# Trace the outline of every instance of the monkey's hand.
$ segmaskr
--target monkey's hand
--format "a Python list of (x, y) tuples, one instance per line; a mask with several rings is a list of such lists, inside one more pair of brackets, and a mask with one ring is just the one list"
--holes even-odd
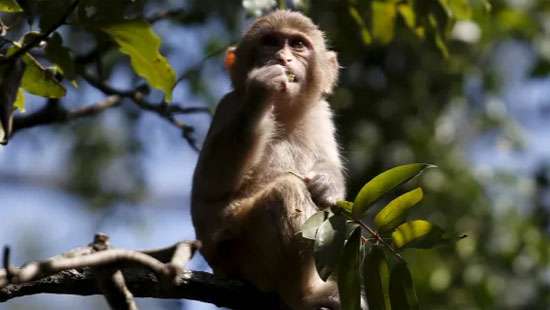
[(277, 65), (270, 65), (254, 69), (249, 74), (247, 82), (247, 91), (254, 96), (265, 97), (270, 97), (274, 95), (285, 93), (288, 89), (289, 78), (285, 71), (284, 66), (276, 64)]
[(318, 207), (322, 209), (330, 207), (335, 205), (337, 200), (340, 199), (338, 191), (333, 180), (326, 174), (322, 173), (318, 174), (311, 173), (303, 179), (310, 193), (311, 197), (313, 201)]

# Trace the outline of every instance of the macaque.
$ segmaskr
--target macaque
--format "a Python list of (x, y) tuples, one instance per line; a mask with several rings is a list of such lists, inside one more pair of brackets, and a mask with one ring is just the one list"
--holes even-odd
[(297, 12), (279, 10), (256, 20), (236, 47), (230, 49), (225, 64), (229, 71), (234, 90), (226, 95), (219, 104), (202, 150), (194, 175), (191, 213), (197, 237), (203, 244), (202, 253), (216, 274), (248, 281), (261, 290), (277, 292), (290, 309), (339, 309), (338, 293), (334, 281), (322, 282), (315, 269), (311, 241), (301, 237), (301, 227), (307, 218), (319, 210), (331, 206), (345, 195), (343, 170), (330, 109), (325, 97), (330, 94), (337, 81), (339, 66), (335, 52), (327, 50), (323, 34), (310, 19)]

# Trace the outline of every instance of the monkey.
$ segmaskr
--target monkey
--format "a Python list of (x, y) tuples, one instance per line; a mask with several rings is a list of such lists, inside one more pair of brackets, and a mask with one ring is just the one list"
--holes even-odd
[(191, 200), (191, 214), (197, 238), (202, 242), (201, 252), (216, 274), (242, 279), (267, 292), (276, 292), (290, 309), (339, 309), (338, 293), (334, 281), (321, 281), (315, 268), (311, 241), (301, 237), (300, 230), (306, 219), (319, 210), (329, 207), (345, 196), (344, 170), (336, 138), (332, 112), (326, 99), (337, 83), (339, 67), (336, 52), (327, 49), (323, 32), (307, 17), (300, 13), (286, 10), (277, 10), (256, 20), (234, 48), (229, 49), (225, 64), (234, 89), (224, 96), (218, 105), (208, 132), (194, 172)]

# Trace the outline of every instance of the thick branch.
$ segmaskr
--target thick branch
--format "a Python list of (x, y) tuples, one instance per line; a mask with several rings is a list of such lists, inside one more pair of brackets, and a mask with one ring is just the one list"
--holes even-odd
[[(226, 307), (234, 309), (270, 309), (270, 305), (277, 305), (277, 299), (273, 296), (260, 293), (251, 286), (235, 280), (221, 279), (205, 272), (185, 271), (172, 283), (164, 283), (153, 273), (143, 269), (131, 268), (125, 268), (123, 272), (127, 286), (135, 297), (145, 297), (179, 299), (183, 298), (201, 301), (214, 304), (221, 307)], [(91, 295), (102, 294), (97, 285), (95, 277), (89, 268), (78, 270), (68, 270), (37, 281), (20, 284), (12, 284), (0, 290), (0, 303), (13, 298), (35, 294), (46, 293), (80, 295)]]
[[(259, 292), (253, 287), (239, 281), (217, 278), (211, 274), (184, 270), (184, 266), (200, 246), (199, 242), (180, 242), (170, 247), (156, 250), (136, 251), (109, 248), (107, 235), (97, 234), (93, 244), (87, 247), (75, 249), (47, 260), (32, 262), (19, 268), (9, 266), (9, 247), (4, 250), (4, 269), (0, 269), (0, 302), (23, 296), (42, 293), (82, 295), (103, 294), (114, 309), (136, 309), (132, 297), (177, 298), (193, 299), (235, 309), (282, 309), (277, 297)], [(102, 237), (105, 242), (98, 242)]]

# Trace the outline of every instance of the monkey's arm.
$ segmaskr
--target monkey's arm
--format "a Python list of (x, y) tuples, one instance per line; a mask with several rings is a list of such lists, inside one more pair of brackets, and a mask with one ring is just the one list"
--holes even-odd
[(259, 161), (264, 149), (272, 134), (274, 123), (267, 108), (261, 109), (261, 105), (253, 102), (261, 99), (250, 96), (246, 99), (235, 93), (230, 93), (220, 102), (214, 118), (213, 123), (203, 147), (195, 173), (194, 188), (197, 192), (193, 193), (204, 199), (208, 196), (208, 200), (218, 200), (225, 199), (231, 194), (238, 191), (247, 172)]
[(224, 200), (230, 195), (239, 191), (247, 174), (260, 161), (268, 142), (271, 138), (275, 129), (275, 122), (273, 116), (273, 102), (278, 100), (277, 96), (286, 91), (288, 80), (283, 67), (279, 65), (271, 65), (252, 70), (247, 77), (245, 89), (237, 90), (224, 97), (220, 103), (202, 151), (195, 174), (194, 187), (198, 191), (193, 194), (211, 200)]

